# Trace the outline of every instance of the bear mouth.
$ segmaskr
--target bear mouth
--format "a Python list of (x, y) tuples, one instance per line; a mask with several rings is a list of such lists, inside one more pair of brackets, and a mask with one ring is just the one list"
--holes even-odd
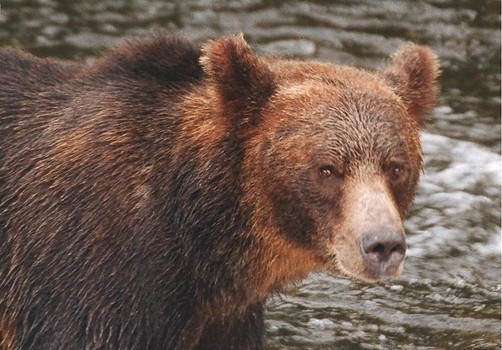
[(331, 258), (332, 263), (328, 264), (327, 268), (327, 272), (337, 277), (347, 278), (356, 282), (373, 283), (390, 279), (397, 277), (404, 271), (404, 260), (396, 266), (392, 266), (389, 264), (383, 264), (381, 268), (376, 269), (373, 267), (364, 263), (362, 258), (352, 260), (361, 260), (356, 266), (345, 265), (341, 259), (335, 256)]

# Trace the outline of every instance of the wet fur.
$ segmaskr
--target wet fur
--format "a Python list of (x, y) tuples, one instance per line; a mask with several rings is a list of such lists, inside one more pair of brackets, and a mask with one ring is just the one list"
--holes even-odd
[[(229, 37), (207, 43), (202, 49), (177, 37), (158, 37), (122, 45), (90, 66), (36, 58), (28, 54), (7, 49), (0, 52), (0, 296), (0, 328), (5, 348), (14, 349), (260, 349), (263, 345), (263, 315), (266, 296), (284, 284), (329, 265), (329, 255), (318, 247), (326, 240), (315, 236), (315, 232), (326, 227), (322, 213), (314, 213), (302, 199), (291, 205), (297, 193), (263, 177), (263, 169), (270, 166), (263, 157), (276, 151), (268, 147), (295, 134), (295, 121), (280, 131), (275, 120), (285, 112), (275, 112), (281, 104), (291, 104), (279, 96), (291, 85), (316, 77), (331, 85), (332, 70), (326, 65), (256, 58), (241, 38)], [(409, 85), (399, 69), (381, 73), (396, 85), (409, 111), (407, 123), (416, 123), (428, 111), (430, 88), (411, 96), (406, 92)], [(292, 109), (313, 108), (310, 101), (300, 102)], [(287, 226), (290, 218), (302, 219), (300, 225)], [(287, 169), (287, 165), (277, 164), (277, 176)], [(403, 201), (403, 208), (411, 202), (412, 192)], [(291, 155), (301, 160), (303, 155), (290, 149)], [(334, 211), (341, 218), (344, 205)], [(346, 72), (348, 76), (361, 74), (355, 70)], [(432, 86), (434, 75), (427, 73)], [(340, 87), (349, 82), (335, 81)]]

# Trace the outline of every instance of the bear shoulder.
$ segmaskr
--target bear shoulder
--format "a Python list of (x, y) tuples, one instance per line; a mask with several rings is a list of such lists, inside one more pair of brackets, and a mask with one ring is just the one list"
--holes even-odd
[(4, 88), (11, 85), (18, 89), (26, 88), (32, 85), (42, 89), (46, 86), (65, 81), (70, 76), (74, 74), (81, 66), (81, 64), (62, 60), (42, 58), (37, 57), (27, 52), (17, 49), (9, 48), (0, 49), (0, 82)]
[(147, 81), (163, 85), (176, 84), (199, 81), (202, 77), (202, 69), (199, 62), (201, 52), (199, 47), (182, 37), (178, 36), (163, 36), (158, 35), (147, 38), (133, 38), (119, 46), (108, 55), (92, 64), (84, 74), (112, 79), (126, 79)]
[(202, 78), (202, 69), (199, 63), (200, 54), (200, 48), (191, 42), (179, 36), (164, 36), (156, 35), (145, 39), (133, 38), (119, 46), (109, 54), (88, 64), (73, 62), (57, 59), (40, 58), (19, 49), (7, 48), (0, 50), (0, 83), (7, 88), (12, 85), (13, 88), (29, 91), (33, 90), (43, 90), (51, 86), (70, 83), (76, 79), (80, 81), (93, 80), (137, 80), (172, 85), (198, 81)]

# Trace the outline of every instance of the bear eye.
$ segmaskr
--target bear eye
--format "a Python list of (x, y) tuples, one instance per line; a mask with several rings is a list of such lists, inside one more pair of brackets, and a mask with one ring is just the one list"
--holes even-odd
[(340, 170), (331, 165), (324, 165), (319, 168), (319, 173), (321, 177), (325, 178), (329, 178), (335, 176), (341, 177), (343, 176), (343, 172)]
[(324, 168), (320, 168), (319, 173), (320, 171), (320, 175), (326, 178), (331, 177), (333, 173), (331, 169), (326, 167), (322, 167)]
[(393, 164), (390, 164), (388, 169), (390, 176), (390, 178), (394, 181), (396, 181), (403, 177), (404, 173), (404, 169), (403, 169), (402, 165), (395, 163), (391, 163)]
[(402, 168), (399, 166), (394, 166), (392, 169), (392, 174), (394, 177), (398, 177), (400, 176), (402, 172)]

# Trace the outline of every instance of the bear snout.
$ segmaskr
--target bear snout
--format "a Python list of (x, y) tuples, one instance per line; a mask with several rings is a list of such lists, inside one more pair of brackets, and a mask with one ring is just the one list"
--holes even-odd
[(363, 281), (374, 281), (401, 274), (404, 268), (404, 262), (406, 250), (406, 240), (402, 220), (393, 196), (387, 187), (385, 181), (377, 179), (367, 182), (355, 181), (346, 185), (345, 198), (349, 200), (351, 204), (344, 209), (344, 217), (346, 218), (338, 228), (334, 239), (337, 267), (345, 275)]
[(363, 260), (366, 265), (366, 272), (371, 278), (376, 279), (392, 276), (400, 274), (406, 251), (406, 242), (404, 233), (400, 229), (390, 228), (380, 228), (368, 231), (362, 234), (359, 240), (361, 253)]

